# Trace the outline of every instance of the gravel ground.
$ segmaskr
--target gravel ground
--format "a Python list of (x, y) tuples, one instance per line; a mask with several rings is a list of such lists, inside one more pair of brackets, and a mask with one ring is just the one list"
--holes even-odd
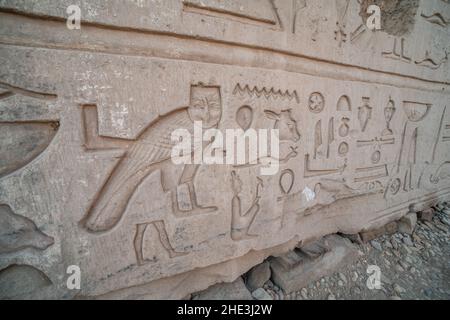
[[(426, 222), (418, 221), (414, 232), (412, 236), (400, 233), (392, 235), (385, 235), (366, 244), (359, 244), (360, 250), (364, 253), (357, 262), (338, 271), (331, 276), (322, 278), (298, 292), (287, 295), (270, 281), (264, 285), (264, 289), (276, 300), (300, 300), (311, 299), (318, 300), (351, 299), (360, 300), (389, 299), (398, 300), (423, 299), (428, 300), (435, 299), (450, 300), (450, 204), (444, 203), (438, 206), (432, 222)], [(369, 265), (379, 266), (381, 273), (381, 289), (368, 289), (367, 282), (370, 275), (366, 272)]]

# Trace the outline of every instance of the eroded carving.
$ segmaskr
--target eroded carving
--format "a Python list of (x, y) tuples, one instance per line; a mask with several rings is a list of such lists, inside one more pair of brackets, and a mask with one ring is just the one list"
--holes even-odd
[[(129, 146), (124, 150), (124, 154), (98, 193), (82, 223), (89, 231), (96, 232), (108, 231), (118, 223), (122, 216), (130, 199), (138, 185), (149, 175), (156, 170), (161, 170), (164, 182), (169, 183), (169, 179), (164, 179), (164, 170), (173, 170), (171, 154), (174, 143), (171, 139), (172, 131), (179, 129), (185, 129), (193, 135), (194, 121), (202, 121), (204, 128), (210, 128), (217, 127), (221, 117), (222, 111), (220, 89), (216, 86), (205, 86), (201, 84), (191, 86), (190, 105), (160, 117), (148, 126), (135, 141), (130, 141)], [(197, 203), (196, 195), (193, 181), (200, 165), (185, 165), (179, 181), (174, 186), (166, 187), (165, 191), (171, 187), (171, 191), (174, 215), (185, 216), (215, 212), (216, 207), (204, 207)], [(187, 210), (180, 208), (177, 197), (179, 186), (186, 184), (192, 207)], [(127, 146), (121, 143), (120, 147)]]
[(363, 97), (362, 100), (363, 100), (363, 104), (358, 109), (358, 118), (360, 123), (361, 131), (365, 133), (368, 123), (372, 116), (372, 108), (369, 103), (370, 103), (370, 98), (366, 97)]
[[(442, 138), (442, 141), (445, 142), (449, 142), (450, 140), (450, 124), (443, 124), (446, 108), (445, 106), (441, 119), (441, 123), (440, 126), (441, 130), (444, 129), (444, 134)], [(437, 140), (438, 139), (440, 138), (440, 133), (439, 131)], [(436, 146), (437, 148), (437, 143)]]
[(350, 40), (352, 43), (356, 41), (368, 30), (366, 24), (362, 23), (357, 27), (356, 27), (354, 31), (350, 33)]
[(350, 119), (346, 117), (342, 118), (341, 121), (342, 123), (339, 128), (339, 133), (340, 137), (344, 138), (348, 136), (350, 131), (350, 125), (349, 127)]
[(376, 138), (369, 140), (357, 140), (357, 146), (359, 147), (363, 147), (370, 146), (376, 149), (380, 149), (383, 145), (395, 144), (395, 138), (388, 138), (380, 137), (382, 138), (377, 137)]
[(433, 24), (435, 24), (445, 28), (450, 23), (447, 19), (443, 17), (441, 13), (437, 12), (434, 13), (429, 15), (425, 14), (422, 11), (421, 15), (425, 20)]
[(349, 150), (349, 147), (348, 143), (344, 142), (343, 142), (339, 145), (338, 150), (339, 156), (344, 157), (348, 154)]
[(330, 154), (331, 146), (335, 141), (334, 124), (334, 117), (331, 117), (328, 122), (328, 131), (327, 137), (326, 144), (324, 144), (322, 134), (322, 120), (319, 120), (316, 122), (314, 134), (314, 159), (316, 160), (319, 156), (322, 157), (330, 158)]
[(388, 177), (388, 169), (386, 164), (382, 165), (380, 165), (368, 167), (358, 168), (354, 171), (356, 171), (357, 177), (353, 180), (356, 182), (365, 182), (373, 180), (376, 180), (381, 178)]
[[(419, 133), (419, 128), (417, 123), (420, 122), (428, 115), (432, 105), (418, 102), (404, 101), (403, 104), (403, 109), (408, 119), (404, 126), (401, 144), (397, 160), (397, 174), (400, 174), (402, 166), (406, 168), (401, 178), (403, 179), (403, 190), (407, 192), (415, 189), (416, 184), (413, 180), (415, 165), (417, 162), (417, 144)], [(434, 160), (435, 149), (432, 155), (432, 163)], [(420, 177), (417, 185), (418, 187), (420, 183)]]
[(402, 184), (400, 179), (398, 178), (394, 178), (396, 179), (391, 179), (388, 183), (385, 193), (385, 197), (390, 196), (395, 196), (400, 191), (401, 185)]
[(257, 182), (255, 194), (254, 198), (250, 206), (247, 210), (243, 210), (240, 195), (242, 191), (242, 182), (240, 178), (234, 170), (231, 174), (232, 180), (232, 189), (233, 193), (232, 204), (232, 214), (231, 237), (234, 241), (240, 241), (250, 239), (257, 237), (257, 235), (253, 235), (249, 233), (249, 231), (260, 209), (260, 205), (259, 202), (261, 198), (260, 192), (263, 187), (263, 181), (259, 178), (257, 178)]
[(136, 232), (134, 240), (134, 244), (136, 256), (137, 264), (141, 266), (148, 262), (144, 257), (143, 246), (145, 233), (147, 230), (147, 226), (152, 225), (157, 230), (160, 242), (162, 246), (166, 251), (171, 259), (178, 257), (184, 256), (188, 254), (188, 252), (179, 252), (174, 249), (171, 244), (169, 238), (167, 234), (165, 225), (164, 221), (153, 221), (155, 222), (140, 224), (136, 225)]
[(282, 195), (277, 198), (277, 201), (282, 203), (283, 209), (281, 218), (280, 229), (284, 228), (285, 222), (285, 216), (293, 210), (298, 210), (299, 206), (301, 205), (300, 201), (297, 201), (299, 193), (291, 194), (295, 181), (295, 174), (291, 169), (287, 169), (282, 171), (279, 181), (279, 185)]
[(325, 107), (325, 100), (322, 94), (318, 92), (315, 92), (311, 94), (308, 101), (308, 106), (310, 111), (314, 113), (319, 113), (323, 111)]
[(432, 105), (430, 104), (423, 103), (419, 102), (405, 101), (403, 103), (403, 109), (409, 121), (414, 122), (419, 122), (421, 121), (427, 116)]
[(388, 104), (385, 108), (384, 110), (384, 114), (386, 122), (386, 127), (382, 132), (382, 136), (388, 136), (393, 134), (393, 132), (390, 127), (390, 123), (394, 115), (396, 110), (395, 106), (395, 102), (390, 98)]
[[(445, 132), (443, 137), (442, 138), (442, 142), (449, 142), (450, 140), (450, 124), (446, 124), (445, 127)], [(443, 117), (441, 120), (441, 126), (442, 128), (442, 123)], [(438, 135), (438, 140), (440, 137), (440, 135)], [(444, 113), (445, 115), (445, 110)]]
[(279, 130), (279, 137), (280, 141), (286, 141), (291, 140), (289, 141), (297, 142), (301, 139), (301, 135), (299, 132), (297, 122), (294, 118), (292, 114), (292, 109), (286, 109), (288, 110), (283, 110), (279, 113), (269, 110), (265, 110), (264, 112), (267, 118), (275, 121), (273, 129)]
[[(42, 113), (48, 111), (48, 104), (55, 100), (56, 96), (48, 94), (34, 92), (0, 83), (0, 156), (0, 178), (12, 173), (26, 166), (44, 152), (53, 140), (59, 128), (59, 121), (56, 120), (42, 119)], [(39, 120), (35, 118), (39, 116)]]
[[(446, 112), (447, 106), (445, 106), (442, 113), (439, 125), (439, 127), (434, 144), (432, 154), (431, 161), (432, 165), (435, 161), (436, 154), (439, 142), (440, 142), (442, 131), (445, 130), (444, 132), (447, 132), (446, 130), (450, 129), (450, 125), (445, 125), (444, 127), (444, 119)], [(446, 133), (444, 133), (442, 140), (442, 142), (446, 142), (450, 140), (450, 139), (447, 139)]]
[(425, 51), (425, 57), (421, 59), (415, 61), (415, 64), (421, 66), (426, 67), (433, 70), (438, 69), (444, 64), (448, 61), (448, 54), (446, 51), (444, 57), (438, 60), (438, 58), (432, 57), (432, 56), (429, 51)]
[(321, 153), (319, 149), (323, 144), (322, 137), (322, 121), (320, 120), (318, 120), (315, 126), (314, 137), (314, 159), (317, 159), (317, 155)]
[(346, 25), (339, 22), (336, 22), (336, 28), (334, 32), (335, 36), (334, 38), (337, 42), (339, 47), (342, 47), (344, 43), (348, 42), (347, 41), (348, 35), (346, 31), (345, 32), (346, 26)]
[[(279, 113), (271, 110), (264, 110), (264, 113), (267, 118), (275, 121), (274, 124), (273, 129), (278, 130), (279, 136), (279, 140), (283, 142), (285, 141), (298, 142), (301, 138), (298, 128), (297, 122), (292, 115), (291, 109), (283, 110)], [(275, 157), (271, 155), (264, 157), (260, 157), (254, 161), (250, 161), (246, 163), (232, 166), (238, 168), (246, 168), (251, 167), (258, 166), (262, 164), (272, 163), (274, 160), (280, 164), (284, 164), (298, 155), (298, 146), (290, 146), (290, 150), (288, 154), (283, 157)]]
[(351, 103), (349, 97), (345, 95), (344, 95), (340, 97), (337, 104), (337, 111), (342, 112), (352, 111), (351, 110)]
[(281, 173), (280, 178), (279, 185), (282, 192), (285, 195), (289, 194), (294, 186), (295, 176), (293, 171), (289, 169), (286, 169)]
[(26, 295), (36, 292), (45, 288), (52, 284), (51, 280), (43, 272), (32, 266), (28, 265), (22, 265), (14, 264), (0, 271), (0, 299), (4, 300), (7, 299), (20, 299)]
[(450, 177), (450, 161), (446, 161), (440, 165), (437, 169), (430, 177), (430, 182), (434, 184), (437, 184), (442, 181), (440, 180), (449, 179)]
[(84, 146), (86, 150), (91, 151), (100, 150), (115, 149), (119, 148), (121, 149), (125, 149), (129, 147), (131, 143), (131, 141), (125, 139), (105, 137), (100, 135), (99, 129), (97, 109), (97, 105), (85, 105), (82, 109), (82, 115), (84, 134)]
[(373, 152), (371, 156), (371, 160), (372, 164), (378, 164), (380, 162), (381, 158), (381, 151), (377, 150)]
[(345, 160), (344, 164), (336, 168), (322, 168), (312, 169), (311, 164), (310, 155), (306, 153), (305, 158), (304, 177), (306, 178), (336, 174), (341, 174), (344, 172), (347, 167), (347, 163)]
[(306, 7), (306, 0), (293, 0), (292, 5), (292, 11), (293, 15), (292, 20), (292, 33), (296, 34), (296, 30), (297, 18), (299, 12)]
[(253, 4), (251, 3), (254, 1), (235, 1), (223, 4), (220, 0), (210, 0), (206, 1), (192, 0), (183, 0), (183, 10), (186, 12), (199, 14), (236, 21), (249, 24), (254, 24), (269, 27), (274, 27), (278, 25), (282, 29), (281, 21), (278, 15), (278, 12), (273, 0), (266, 0)]
[(382, 54), (384, 57), (405, 62), (410, 63), (412, 59), (405, 52), (405, 38), (401, 38), (400, 41), (400, 45), (398, 45), (398, 41), (399, 42), (397, 38), (394, 38), (393, 44), (393, 48), (392, 49), (388, 51), (382, 52)]
[(334, 117), (333, 117), (331, 118), (330, 118), (328, 126), (328, 136), (327, 147), (326, 156), (328, 160), (330, 156), (330, 149), (335, 140), (334, 131)]
[[(150, 291), (168, 295), (202, 288), (219, 281), (226, 281), (249, 269), (251, 264), (281, 252), (281, 243), (293, 243), (334, 230), (361, 230), (373, 219), (386, 218), (385, 214), (407, 210), (410, 204), (448, 195), (446, 183), (405, 195), (401, 189), (412, 184), (414, 174), (405, 173), (406, 166), (401, 163), (401, 173), (391, 176), (401, 137), (403, 115), (389, 112), (409, 96), (427, 99), (438, 106), (446, 102), (445, 65), (435, 73), (414, 65), (383, 65), (379, 46), (388, 36), (382, 32), (370, 32), (361, 24), (359, 41), (360, 45), (335, 55), (325, 47), (333, 43), (334, 11), (338, 11), (340, 26), (344, 27), (340, 9), (349, 2), (353, 18), (358, 6), (355, 2), (343, 0), (340, 6), (321, 2), (308, 2), (308, 8), (303, 12), (313, 26), (299, 35), (277, 33), (241, 23), (259, 24), (270, 27), (274, 24), (248, 19), (253, 16), (259, 19), (258, 5), (265, 6), (266, 1), (256, 4), (254, 12), (246, 11), (258, 1), (201, 1), (191, 0), (206, 8), (185, 8), (185, 13), (179, 12), (183, 2), (176, 3), (166, 12), (160, 2), (137, 1), (146, 8), (161, 10), (162, 21), (157, 20), (158, 11), (130, 26), (104, 27), (109, 21), (100, 16), (92, 18), (85, 31), (95, 36), (77, 42), (55, 37), (51, 43), (39, 37), (33, 43), (43, 50), (30, 50), (25, 34), (36, 26), (55, 27), (64, 21), (43, 22), (43, 17), (3, 11), (2, 18), (24, 22), (25, 28), (14, 37), (5, 36), (4, 62), (16, 54), (19, 60), (3, 69), (14, 81), (59, 88), (69, 103), (63, 113), (67, 123), (55, 142), (62, 145), (65, 152), (52, 158), (57, 146), (52, 146), (40, 164), (0, 182), (0, 202), (17, 195), (8, 188), (17, 186), (36, 195), (36, 207), (60, 208), (61, 202), (78, 217), (77, 208), (86, 208), (98, 201), (124, 207), (126, 219), (120, 220), (112, 232), (100, 236), (84, 233), (70, 221), (57, 218), (55, 222), (68, 232), (61, 248), (68, 260), (75, 253), (83, 267), (82, 294), (88, 297), (118, 291), (128, 285), (128, 294), (143, 297)], [(190, 166), (176, 168), (155, 152), (166, 152), (163, 135), (171, 131), (165, 127), (171, 118), (178, 121), (172, 128), (183, 128), (182, 114), (188, 115), (187, 126), (192, 126), (188, 106), (166, 114), (176, 106), (173, 101), (188, 101), (188, 96), (181, 97), (183, 81), (205, 77), (213, 83), (224, 83), (222, 98), (225, 118), (219, 128), (284, 128), (282, 153), (309, 130), (306, 143), (293, 146), (278, 176), (264, 178), (264, 191), (255, 176), (257, 168), (235, 169), (244, 184), (241, 192), (223, 181), (224, 175), (230, 179), (229, 166), (201, 168)], [(404, 155), (412, 154), (411, 162), (418, 162), (436, 135), (430, 120), (437, 122), (441, 111), (433, 108), (418, 129), (409, 120)], [(84, 106), (83, 113), (85, 128), (85, 151), (77, 147), (79, 130), (72, 130), (79, 117), (71, 103), (99, 103), (98, 120), (96, 106)], [(333, 104), (319, 113), (305, 111), (310, 93), (318, 90)], [(306, 1), (276, 1), (286, 19), (292, 13), (294, 33), (296, 15)], [(362, 95), (371, 96), (372, 120), (358, 122), (358, 113)], [(447, 154), (445, 140), (450, 134), (445, 131), (438, 138), (436, 162), (427, 167), (433, 172)], [(44, 186), (29, 187), (35, 170), (41, 170), (48, 181), (57, 181), (46, 194)], [(218, 205), (228, 218), (218, 218), (223, 212), (208, 216), (190, 217), (203, 205)], [(390, 191), (395, 197), (384, 202), (379, 196), (351, 198), (384, 189), (382, 185), (392, 178)], [(317, 215), (295, 223), (296, 215), (339, 201), (331, 210), (317, 210)], [(61, 71), (58, 77), (39, 73), (48, 65), (45, 56), (55, 60), (55, 70)], [(132, 127), (119, 129), (113, 123), (117, 112), (128, 112), (125, 121)], [(283, 213), (284, 229), (280, 232), (271, 224), (273, 212)], [(126, 186), (132, 197), (122, 196), (120, 180), (132, 180), (136, 181)], [(141, 122), (159, 112), (165, 114), (144, 129)], [(231, 3), (244, 3), (243, 16), (235, 16)], [(449, 168), (446, 164), (435, 176), (434, 180), (445, 178)], [(295, 123), (285, 123), (287, 106), (291, 108)], [(396, 53), (402, 60), (405, 55), (398, 38)], [(133, 140), (109, 138), (103, 135), (135, 136)], [(46, 253), (54, 262), (58, 250), (54, 247)], [(1, 101), (11, 98), (11, 92), (0, 90)], [(393, 108), (384, 100), (390, 93), (395, 100)], [(208, 110), (211, 98), (198, 98)], [(117, 6), (110, 3), (103, 8), (116, 13)], [(152, 135), (138, 134), (137, 129), (152, 130)], [(136, 173), (127, 173), (126, 166), (136, 166)], [(228, 12), (209, 10), (217, 4)], [(320, 129), (315, 136), (314, 126), (320, 118)], [(327, 13), (327, 22), (314, 16)], [(134, 19), (130, 16), (119, 21), (127, 24)], [(132, 5), (131, 16), (139, 10), (137, 5)], [(91, 190), (98, 187), (103, 188), (96, 196)], [(152, 262), (144, 268), (136, 268), (136, 261), (140, 265)], [(367, 202), (371, 210), (359, 210)], [(356, 59), (364, 48), (367, 55)], [(177, 12), (180, 19), (168, 16)], [(77, 196), (70, 197), (70, 192), (79, 192)], [(252, 241), (238, 241), (249, 236)], [(243, 85), (254, 82), (258, 87)], [(305, 178), (299, 167), (304, 165)], [(312, 37), (321, 43), (310, 43)], [(150, 160), (145, 152), (155, 155)]]
[(23, 216), (14, 213), (8, 205), (0, 205), (0, 254), (10, 253), (22, 250), (28, 248), (32, 248), (40, 250), (45, 250), (54, 243), (54, 239), (45, 234), (39, 230), (33, 221)]
[(236, 121), (243, 130), (246, 131), (250, 128), (253, 120), (253, 110), (251, 107), (246, 105), (239, 108), (236, 114)]
[(305, 216), (311, 214), (311, 211), (318, 208), (325, 207), (330, 205), (337, 201), (360, 196), (369, 194), (382, 193), (384, 192), (384, 189), (380, 183), (364, 184), (358, 188), (353, 188), (347, 183), (345, 179), (323, 179), (315, 185), (314, 190), (315, 198), (313, 202), (309, 205), (308, 209), (304, 213)]

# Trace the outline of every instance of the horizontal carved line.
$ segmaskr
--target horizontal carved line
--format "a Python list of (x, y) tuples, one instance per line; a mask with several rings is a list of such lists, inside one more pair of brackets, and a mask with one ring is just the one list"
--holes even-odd
[(11, 96), (15, 94), (21, 94), (27, 96), (45, 100), (52, 100), (57, 98), (58, 97), (54, 94), (39, 92), (34, 91), (30, 90), (25, 90), (21, 88), (10, 85), (6, 83), (0, 81), (0, 88), (3, 88), (10, 91), (5, 93), (0, 96), (0, 98), (5, 98)]
[(208, 15), (216, 17), (221, 17), (229, 19), (234, 19), (241, 22), (248, 23), (253, 23), (274, 26), (277, 24), (272, 20), (253, 17), (246, 15), (224, 10), (219, 10), (221, 9), (198, 5), (194, 3), (188, 2), (183, 2), (183, 10), (186, 12)]
[[(75, 51), (82, 51), (133, 56), (142, 56), (177, 60), (192, 61), (253, 68), (257, 66), (262, 69), (280, 70), (339, 80), (357, 81), (375, 84), (383, 84), (398, 87), (442, 92), (450, 83), (446, 82), (425, 79), (413, 76), (378, 70), (340, 63), (294, 53), (287, 51), (223, 41), (208, 38), (194, 37), (167, 32), (143, 30), (129, 27), (121, 27), (89, 22), (82, 23), (84, 39), (81, 44), (77, 39), (77, 32), (72, 32), (74, 38), (70, 39), (71, 31), (67, 30), (67, 37), (58, 38), (58, 42), (52, 42), (48, 39), (56, 27), (61, 29), (61, 24), (66, 24), (64, 19), (23, 13), (8, 9), (0, 8), (0, 23), (9, 23), (13, 26), (22, 23), (33, 23), (37, 24), (28, 38), (4, 35), (0, 37), (0, 44), (9, 45)], [(128, 39), (133, 38), (121, 33), (132, 33), (136, 36), (143, 35), (142, 39), (132, 43), (139, 43), (139, 47), (127, 43)], [(95, 38), (104, 30), (117, 32), (108, 33), (108, 37)], [(117, 40), (118, 43), (104, 44), (106, 38)], [(253, 55), (254, 59), (241, 60), (240, 56), (248, 57)], [(173, 47), (183, 48), (174, 53)], [(230, 50), (240, 51), (235, 54), (230, 54)], [(48, 28), (48, 32), (43, 32), (42, 28)], [(45, 39), (36, 40), (40, 37)]]

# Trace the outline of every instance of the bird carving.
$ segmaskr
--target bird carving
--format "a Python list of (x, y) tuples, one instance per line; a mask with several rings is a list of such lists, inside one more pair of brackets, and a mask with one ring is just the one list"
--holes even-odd
[[(193, 137), (194, 125), (201, 121), (203, 129), (217, 127), (220, 121), (222, 110), (220, 92), (220, 87), (196, 85), (191, 87), (190, 105), (176, 110), (157, 119), (144, 130), (136, 140), (130, 142), (127, 146), (124, 154), (97, 195), (82, 223), (90, 232), (98, 232), (107, 231), (117, 225), (124, 213), (129, 200), (141, 182), (155, 170), (160, 170), (164, 177), (164, 170), (173, 170), (175, 165), (171, 160), (172, 150), (177, 141), (172, 141), (172, 134), (175, 130), (186, 129)], [(191, 212), (201, 213), (214, 211), (216, 207), (202, 207), (197, 204), (193, 182), (194, 177), (200, 165), (189, 165), (185, 166), (178, 185), (186, 183), (188, 185), (191, 198), (192, 208)], [(179, 211), (176, 189), (172, 193), (174, 211)], [(192, 147), (191, 152), (195, 152)]]

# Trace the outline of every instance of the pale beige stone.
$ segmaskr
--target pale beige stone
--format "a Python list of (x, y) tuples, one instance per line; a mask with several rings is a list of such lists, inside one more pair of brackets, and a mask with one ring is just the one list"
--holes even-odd
[[(0, 296), (51, 299), (180, 299), (218, 283), (231, 283), (270, 256), (278, 256), (313, 239), (336, 233), (353, 235), (379, 229), (411, 212), (421, 212), (450, 196), (449, 40), (450, 5), (444, 1), (395, 1), (382, 7), (382, 31), (369, 31), (365, 23), (368, 1), (314, 0), (256, 0), (78, 1), (81, 11), (81, 30), (71, 30), (66, 26), (67, 8), (74, 1), (0, 0), (0, 229), (0, 274), (30, 274), (31, 291), (20, 285), (11, 285), (18, 276), (2, 278)], [(203, 120), (203, 129), (280, 129), (280, 170), (273, 176), (260, 175), (261, 165), (175, 165), (170, 159), (172, 148), (171, 134), (176, 128), (193, 132), (195, 120)], [(79, 266), (82, 280), (79, 291), (67, 289), (67, 266)], [(45, 286), (38, 276), (39, 272), (46, 277)], [(314, 257), (315, 248), (306, 251)], [(230, 150), (217, 150), (226, 155)]]

